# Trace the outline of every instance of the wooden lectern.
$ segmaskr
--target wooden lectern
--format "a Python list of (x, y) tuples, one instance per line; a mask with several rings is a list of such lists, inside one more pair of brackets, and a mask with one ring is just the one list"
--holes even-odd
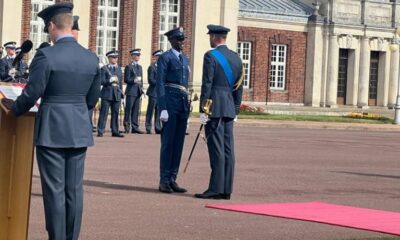
[[(33, 163), (34, 137), (34, 130), (35, 114), (31, 112), (17, 118), (9, 114), (6, 108), (0, 102), (0, 240), (26, 240), (28, 235), (28, 229), (32, 173)], [(0, 99), (2, 98), (0, 93)]]

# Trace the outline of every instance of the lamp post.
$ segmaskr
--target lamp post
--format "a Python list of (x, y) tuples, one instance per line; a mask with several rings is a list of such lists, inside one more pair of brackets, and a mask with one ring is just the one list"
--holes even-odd
[[(395, 109), (394, 124), (399, 125), (400, 123), (400, 62), (399, 62), (398, 81), (397, 89), (397, 93), (396, 102), (394, 108)], [(399, 26), (396, 30), (396, 33), (391, 45), (390, 48), (393, 51), (398, 51), (399, 49), (400, 43), (400, 39), (397, 37), (400, 36), (400, 30)]]

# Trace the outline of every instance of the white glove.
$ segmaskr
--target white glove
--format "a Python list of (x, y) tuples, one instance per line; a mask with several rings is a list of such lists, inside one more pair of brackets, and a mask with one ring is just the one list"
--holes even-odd
[(168, 112), (167, 110), (162, 110), (160, 116), (160, 120), (163, 122), (167, 122), (169, 117)]
[(207, 123), (209, 120), (207, 114), (203, 113), (201, 113), (200, 116), (200, 123), (203, 125), (207, 124)]
[(237, 115), (236, 115), (233, 121), (236, 122), (237, 122), (238, 118)]
[(8, 75), (14, 78), (17, 72), (15, 68), (11, 68), (8, 73)]

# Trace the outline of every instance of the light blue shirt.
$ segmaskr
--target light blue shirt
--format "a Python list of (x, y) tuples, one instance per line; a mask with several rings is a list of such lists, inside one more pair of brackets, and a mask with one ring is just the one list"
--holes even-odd
[(176, 49), (172, 48), (171, 49), (172, 53), (179, 59), (179, 55), (181, 55), (181, 52), (178, 52)]
[(69, 37), (73, 37), (73, 35), (69, 33), (67, 34), (65, 34), (60, 36), (56, 39), (56, 43), (57, 42), (62, 39), (65, 38)]

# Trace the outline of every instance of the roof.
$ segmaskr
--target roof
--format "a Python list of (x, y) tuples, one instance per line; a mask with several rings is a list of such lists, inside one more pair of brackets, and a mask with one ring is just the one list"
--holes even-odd
[(309, 16), (313, 13), (314, 9), (309, 5), (305, 3), (300, 0), (239, 0), (239, 16), (244, 17), (253, 17), (267, 19), (289, 20), (294, 21), (307, 22)]

